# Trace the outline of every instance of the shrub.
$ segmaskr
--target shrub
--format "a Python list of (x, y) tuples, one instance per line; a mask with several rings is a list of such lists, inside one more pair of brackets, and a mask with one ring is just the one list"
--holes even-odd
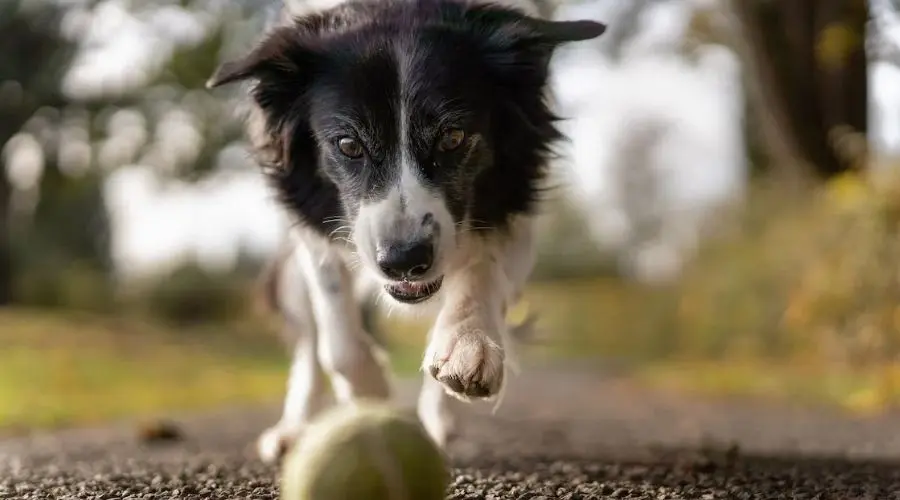
[(132, 300), (139, 309), (156, 319), (179, 325), (190, 325), (208, 322), (223, 322), (245, 318), (248, 314), (251, 303), (250, 296), (253, 290), (253, 284), (244, 278), (230, 274), (220, 274), (207, 271), (195, 263), (189, 263), (179, 267), (149, 284), (142, 286), (140, 291), (134, 294)]
[(112, 282), (107, 274), (79, 261), (73, 261), (65, 265), (56, 265), (48, 262), (42, 267), (34, 266), (23, 269), (16, 280), (16, 304), (30, 307), (49, 308), (60, 308), (96, 312), (109, 312), (115, 308), (114, 290)]
[(900, 307), (900, 176), (869, 178), (850, 173), (806, 195), (787, 194), (772, 188), (755, 196), (727, 233), (707, 243), (687, 269), (672, 299), (678, 301), (668, 329), (676, 338), (677, 351), (693, 357), (753, 356), (801, 358), (858, 367), (890, 362), (898, 354)]
[(536, 237), (536, 261), (532, 279), (537, 280), (548, 280), (590, 276), (606, 276), (619, 274), (617, 257), (614, 252), (598, 249), (598, 244), (592, 239), (590, 231), (586, 224), (584, 215), (569, 202), (564, 199), (566, 193), (549, 199), (539, 220)]

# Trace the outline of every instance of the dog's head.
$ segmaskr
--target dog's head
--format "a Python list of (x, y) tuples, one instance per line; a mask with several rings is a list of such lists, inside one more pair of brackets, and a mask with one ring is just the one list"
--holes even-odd
[(442, 277), (455, 264), (461, 239), (482, 229), (503, 230), (510, 217), (531, 210), (552, 141), (559, 137), (546, 98), (547, 68), (552, 51), (562, 43), (597, 38), (605, 26), (591, 21), (555, 22), (539, 20), (504, 7), (449, 0), (377, 0), (373, 2), (354, 2), (300, 18), (267, 34), (257, 48), (243, 58), (223, 64), (207, 84), (211, 87), (242, 80), (253, 80), (252, 97), (263, 127), (261, 144), (281, 198), (302, 223), (333, 237), (342, 234), (353, 242), (363, 265), (384, 281), (387, 292), (399, 302), (414, 303), (427, 299), (440, 288)]

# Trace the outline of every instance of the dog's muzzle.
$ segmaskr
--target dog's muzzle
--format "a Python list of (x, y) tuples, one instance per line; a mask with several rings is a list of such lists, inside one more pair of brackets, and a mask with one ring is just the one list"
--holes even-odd
[(435, 253), (433, 237), (407, 242), (391, 242), (383, 245), (379, 245), (376, 251), (376, 262), (383, 275), (393, 281), (385, 286), (386, 292), (397, 301), (409, 304), (419, 303), (428, 299), (440, 290), (443, 277), (426, 279), (434, 265)]

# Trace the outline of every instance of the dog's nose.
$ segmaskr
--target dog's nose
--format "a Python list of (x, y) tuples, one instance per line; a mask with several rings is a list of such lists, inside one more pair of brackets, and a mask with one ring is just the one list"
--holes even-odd
[(407, 279), (414, 279), (423, 276), (432, 267), (434, 254), (432, 241), (426, 239), (410, 242), (397, 242), (377, 247), (376, 255), (377, 264), (386, 276), (394, 280)]

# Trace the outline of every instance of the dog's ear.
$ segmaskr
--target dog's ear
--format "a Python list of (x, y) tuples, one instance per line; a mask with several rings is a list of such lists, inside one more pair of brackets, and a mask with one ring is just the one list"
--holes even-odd
[(586, 20), (572, 21), (550, 21), (533, 18), (527, 18), (526, 24), (532, 29), (535, 36), (543, 42), (554, 45), (558, 45), (564, 43), (582, 41), (593, 39), (598, 37), (606, 31), (606, 25), (598, 22)]
[(283, 27), (275, 30), (271, 33), (253, 50), (248, 54), (238, 59), (225, 62), (220, 65), (206, 83), (206, 87), (210, 89), (231, 83), (251, 79), (261, 79), (265, 78), (278, 79), (294, 76), (295, 77), (302, 75), (304, 63), (309, 59), (309, 53), (304, 50), (304, 46), (297, 31), (292, 27)]
[(517, 45), (541, 45), (552, 48), (564, 43), (589, 40), (601, 36), (606, 30), (606, 25), (599, 22), (587, 20), (565, 21), (551, 21), (530, 16), (524, 12), (507, 8), (493, 4), (485, 5), (469, 5), (463, 15), (467, 22), (476, 27), (476, 32), (483, 34), (491, 34), (490, 38), (495, 42), (511, 42)]
[(210, 89), (234, 82), (247, 79), (254, 74), (257, 64), (252, 60), (254, 55), (253, 53), (240, 60), (227, 61), (223, 63), (215, 70), (213, 74), (206, 82), (206, 88)]
[(474, 35), (481, 40), (483, 54), (492, 66), (503, 72), (511, 71), (516, 72), (524, 67), (546, 67), (554, 50), (565, 43), (589, 40), (601, 36), (606, 30), (606, 24), (588, 20), (566, 21), (552, 21), (539, 19), (520, 12), (497, 6), (486, 6), (470, 7), (465, 15), (469, 24), (474, 27)]
[(311, 81), (317, 59), (315, 35), (297, 22), (291, 25), (277, 28), (268, 33), (256, 47), (243, 57), (221, 64), (206, 83), (207, 88), (213, 88), (236, 82), (251, 80), (256, 84), (249, 91), (249, 97), (256, 104), (249, 109), (248, 124), (248, 135), (259, 162), (267, 171), (282, 172), (293, 162), (291, 156), (315, 155), (312, 146), (304, 148), (299, 146), (307, 135), (297, 132), (305, 128), (305, 91)]
[(505, 82), (515, 83), (525, 77), (536, 77), (539, 81), (547, 78), (546, 72), (552, 55), (556, 48), (563, 44), (593, 39), (603, 34), (606, 30), (606, 25), (598, 22), (585, 20), (569, 21), (548, 21), (529, 16), (523, 13), (495, 6), (480, 6), (471, 9), (466, 13), (469, 23), (475, 27), (474, 34), (480, 41), (483, 56), (496, 75)]

